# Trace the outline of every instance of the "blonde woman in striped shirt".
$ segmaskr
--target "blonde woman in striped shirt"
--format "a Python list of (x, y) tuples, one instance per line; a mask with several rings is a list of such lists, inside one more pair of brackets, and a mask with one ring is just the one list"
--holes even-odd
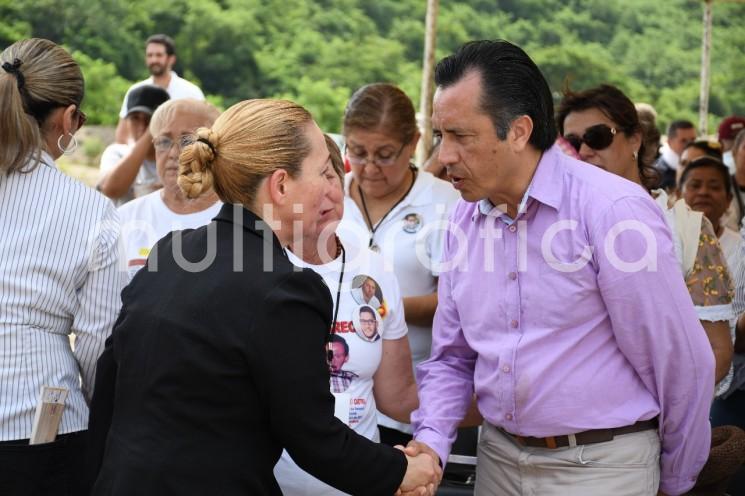
[[(97, 359), (118, 313), (125, 275), (119, 262), (119, 222), (113, 205), (98, 193), (58, 171), (54, 161), (77, 146), (74, 136), (86, 119), (80, 107), (84, 92), (84, 81), (79, 66), (64, 49), (45, 39), (29, 39), (16, 42), (0, 54), (0, 261), (0, 495), (85, 494), (77, 474), (85, 455), (85, 433)], [(36, 408), (43, 385), (68, 389), (65, 405), (55, 441), (39, 445), (29, 445)], [(70, 334), (77, 336), (75, 350), (70, 346)]]

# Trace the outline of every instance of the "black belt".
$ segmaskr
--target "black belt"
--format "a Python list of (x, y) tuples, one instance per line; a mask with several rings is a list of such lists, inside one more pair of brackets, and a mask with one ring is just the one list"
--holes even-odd
[[(76, 431), (78, 432), (66, 433), (68, 434), (57, 435), (56, 438), (52, 443), (69, 440), (85, 434), (88, 431)], [(29, 439), (21, 439), (23, 440), (18, 440), (0, 441), (0, 446), (29, 446)]]
[(577, 433), (572, 435), (553, 436), (540, 438), (514, 435), (501, 428), (497, 427), (500, 431), (513, 439), (517, 443), (523, 446), (546, 448), (554, 449), (564, 447), (594, 444), (611, 441), (616, 436), (644, 431), (658, 428), (658, 420), (656, 416), (654, 419), (638, 421), (634, 424), (619, 428), (599, 429), (595, 429)]

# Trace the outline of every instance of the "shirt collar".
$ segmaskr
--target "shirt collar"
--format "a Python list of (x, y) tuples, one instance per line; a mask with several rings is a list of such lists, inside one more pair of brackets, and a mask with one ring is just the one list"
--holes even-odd
[(54, 159), (47, 151), (43, 150), (41, 152), (40, 161), (42, 164), (54, 169), (58, 169), (56, 163)]
[[(170, 71), (171, 78), (169, 82), (169, 86), (170, 88), (172, 82), (177, 79), (179, 79), (179, 77), (176, 71), (172, 70)], [(144, 80), (145, 83), (154, 85), (154, 78), (151, 74), (146, 80)]]
[(661, 150), (661, 155), (666, 164), (668, 164), (670, 168), (675, 169), (679, 168), (679, 163), (680, 157), (670, 148), (668, 144), (664, 144)]
[[(562, 201), (561, 177), (564, 170), (563, 161), (568, 159), (556, 144), (543, 152), (535, 172), (524, 194), (518, 207), (518, 215), (526, 210), (529, 197), (558, 210)], [(505, 212), (494, 206), (491, 201), (485, 198), (478, 203), (478, 208), (474, 210), (473, 218), (480, 215), (506, 216)]]
[(224, 203), (214, 220), (226, 222), (233, 224), (239, 223), (247, 231), (268, 241), (265, 237), (267, 232), (272, 232), (272, 243), (274, 248), (281, 251), (286, 254), (285, 250), (276, 235), (270, 227), (264, 220), (254, 213), (246, 208), (236, 204)]

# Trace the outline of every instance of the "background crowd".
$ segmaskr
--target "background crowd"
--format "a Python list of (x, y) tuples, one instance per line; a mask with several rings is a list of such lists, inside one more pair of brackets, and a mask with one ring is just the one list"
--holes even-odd
[[(720, 120), (716, 135), (701, 137), (683, 111), (660, 138), (655, 108), (634, 102), (615, 85), (566, 85), (554, 111), (548, 83), (522, 49), (503, 41), (467, 44), (438, 64), (434, 119), (436, 147), (426, 166), (413, 164), (420, 135), (412, 99), (396, 84), (372, 82), (356, 88), (344, 105), (339, 147), (304, 107), (286, 100), (242, 100), (221, 113), (196, 84), (175, 73), (176, 42), (161, 33), (144, 41), (145, 63), (151, 76), (123, 92), (115, 139), (102, 156), (97, 192), (58, 172), (55, 161), (77, 147), (75, 135), (86, 122), (83, 75), (77, 62), (61, 47), (43, 39), (18, 40), (3, 51), (0, 90), (2, 108), (0, 206), (2, 268), (0, 302), (0, 488), (4, 494), (47, 494), (53, 486), (72, 494), (157, 493), (203, 494), (219, 484), (224, 494), (435, 494), (457, 426), (485, 426), (477, 495), (544, 490), (556, 481), (520, 472), (510, 465), (530, 447), (555, 451), (558, 439), (582, 458), (585, 447), (614, 441), (613, 454), (645, 452), (639, 473), (574, 475), (556, 487), (586, 493), (619, 487), (631, 494), (680, 494), (690, 490), (710, 451), (709, 426), (745, 426), (745, 257), (742, 227), (745, 181), (745, 118), (734, 115)], [(524, 269), (509, 270), (517, 247), (506, 239), (495, 257), (505, 279), (523, 285), (520, 291), (478, 275), (479, 265), (465, 276), (448, 264), (457, 252), (448, 222), (466, 232), (469, 262), (495, 263), (479, 246), (477, 227), (491, 221), (514, 234), (522, 216), (543, 228), (556, 213), (579, 215), (590, 238), (634, 217), (647, 225), (662, 248), (660, 276), (617, 276), (600, 256), (587, 267), (555, 269), (578, 255), (572, 240), (560, 236), (559, 259), (539, 268), (544, 286)], [(544, 365), (532, 370), (534, 410), (515, 404), (503, 414), (517, 364), (541, 348), (567, 383), (550, 389)], [(55, 442), (31, 446), (40, 389), (53, 384), (69, 391)], [(578, 403), (617, 380), (622, 385), (609, 403), (612, 420), (562, 404), (588, 371), (594, 379), (576, 399)], [(508, 65), (525, 90), (517, 97), (487, 75)], [(549, 348), (545, 329), (572, 329), (573, 349)], [(582, 322), (561, 313), (561, 293), (584, 300)], [(524, 342), (484, 337), (488, 329), (529, 334)], [(607, 219), (595, 216), (581, 200), (609, 207)], [(634, 239), (619, 237), (626, 256), (638, 255)], [(549, 475), (570, 473), (551, 453)], [(556, 409), (556, 419), (544, 419), (549, 405)], [(656, 328), (658, 336), (633, 334)], [(606, 334), (616, 339), (587, 344)]]

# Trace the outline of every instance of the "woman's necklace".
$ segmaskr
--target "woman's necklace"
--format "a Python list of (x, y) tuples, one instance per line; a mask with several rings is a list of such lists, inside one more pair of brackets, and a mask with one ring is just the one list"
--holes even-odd
[(374, 237), (376, 232), (386, 218), (408, 195), (411, 191), (416, 181), (418, 171), (415, 167), (410, 165), (410, 170), (412, 173), (412, 181), (408, 188), (401, 198), (384, 214), (374, 227), (368, 210), (363, 192), (358, 182), (357, 187), (359, 196), (362, 204), (363, 210), (370, 233), (370, 238), (368, 247), (375, 252), (379, 252), (380, 250), (379, 246), (374, 241)]

